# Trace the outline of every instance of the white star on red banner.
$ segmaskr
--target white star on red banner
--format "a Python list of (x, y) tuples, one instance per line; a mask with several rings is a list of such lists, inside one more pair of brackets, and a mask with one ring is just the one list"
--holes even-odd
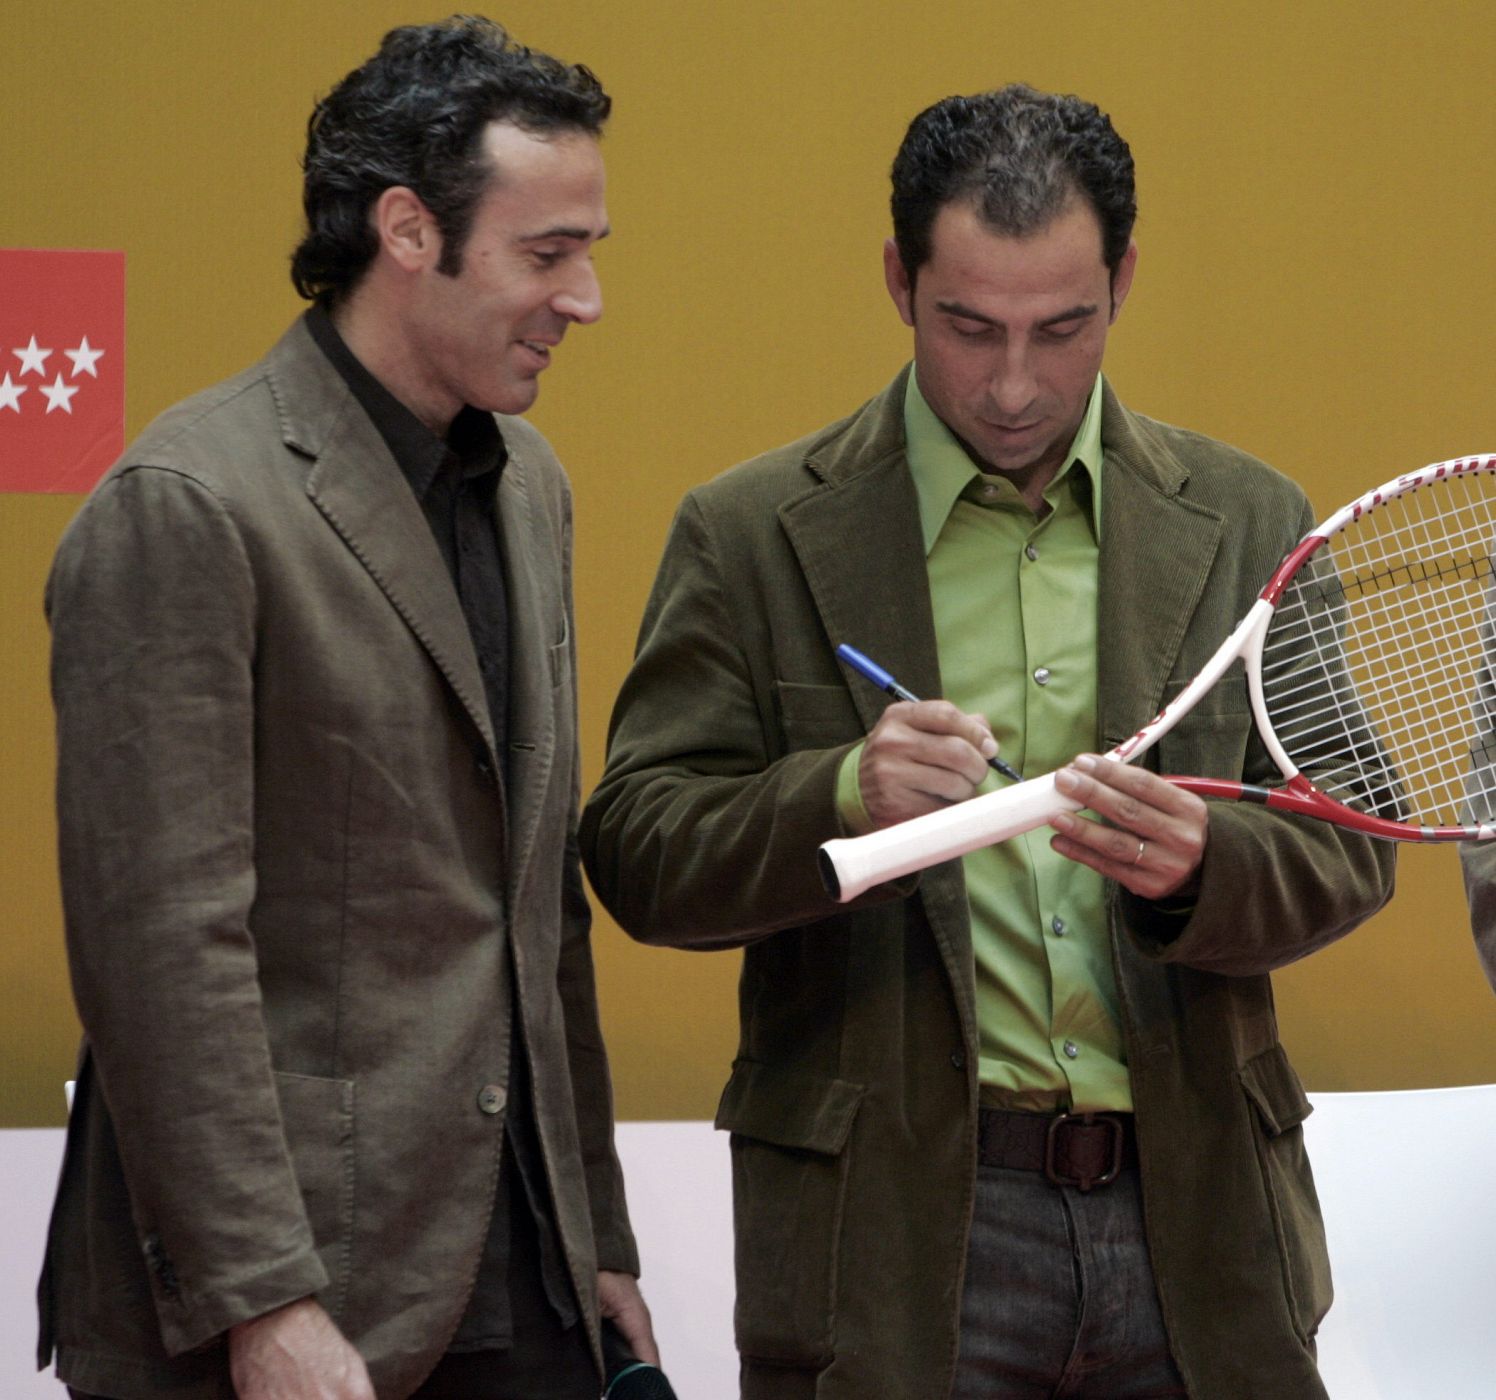
[(48, 401), (47, 411), (48, 415), (58, 408), (71, 415), (71, 399), (78, 391), (78, 385), (68, 386), (64, 382), (60, 371), (51, 385), (45, 383), (39, 386), (41, 393), (47, 397)]
[(84, 493), (92, 487), (124, 447), (124, 256), (118, 252), (0, 248), (0, 492)]
[(73, 369), (70, 377), (75, 378), (80, 374), (85, 373), (97, 379), (98, 373), (96, 366), (97, 362), (104, 354), (104, 350), (91, 348), (86, 334), (78, 347), (65, 350), (64, 354), (73, 361)]
[(45, 360), (53, 353), (51, 349), (39, 349), (35, 335), (33, 334), (27, 347), (12, 350), (12, 354), (21, 360), (19, 374), (23, 376), (32, 371), (43, 377), (45, 371)]

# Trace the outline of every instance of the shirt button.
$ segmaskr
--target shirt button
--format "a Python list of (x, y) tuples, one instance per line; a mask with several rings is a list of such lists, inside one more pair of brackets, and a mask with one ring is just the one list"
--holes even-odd
[(995, 497), (998, 492), (998, 488), (993, 484), (984, 484), (981, 490), (982, 497), (989, 500)]
[(1057, 936), (1064, 936), (1066, 930), (1066, 926), (1064, 920), (1058, 916), (1052, 917), (1051, 926), (1053, 933)]
[(505, 1091), (497, 1085), (486, 1085), (478, 1093), (477, 1102), (480, 1109), (484, 1114), (495, 1115), (503, 1111), (506, 1101)]
[(1038, 557), (1038, 551), (1032, 543), (1025, 546), (1024, 553), (1028, 560), (1032, 561), (1036, 561)]
[(1051, 676), (1050, 668), (1043, 666), (1039, 666), (1033, 673), (1033, 679), (1038, 685), (1043, 686), (1047, 684)]
[(1063, 1051), (1067, 1058), (1074, 1060), (1079, 1056), (1079, 1048), (1074, 1041), (1066, 1040), (1063, 1045)]

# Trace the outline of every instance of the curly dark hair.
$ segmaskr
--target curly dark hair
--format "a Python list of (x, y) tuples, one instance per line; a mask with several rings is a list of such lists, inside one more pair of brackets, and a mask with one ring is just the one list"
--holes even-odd
[(1042, 230), (1078, 192), (1096, 213), (1102, 230), (1103, 260), (1114, 277), (1130, 242), (1136, 215), (1134, 168), (1130, 149), (1098, 106), (1077, 97), (1042, 93), (1021, 83), (990, 92), (944, 99), (919, 114), (910, 125), (893, 164), (891, 204), (896, 245), (911, 284), (930, 255), (931, 230), (941, 207), (956, 200), (969, 199), (993, 229), (1007, 236), (1025, 236)]
[(357, 284), (377, 250), (377, 236), (370, 225), (369, 211), (386, 188), (410, 187), (434, 214), (444, 241), (439, 271), (456, 275), (478, 201), (493, 171), (481, 145), (489, 122), (508, 121), (533, 134), (576, 131), (598, 137), (612, 104), (593, 72), (520, 45), (499, 25), (482, 17), (459, 15), (435, 23), (395, 28), (385, 35), (378, 52), (318, 102), (308, 122), (303, 201), (308, 230), (292, 257), (291, 278), (299, 295), (327, 306), (337, 303)]

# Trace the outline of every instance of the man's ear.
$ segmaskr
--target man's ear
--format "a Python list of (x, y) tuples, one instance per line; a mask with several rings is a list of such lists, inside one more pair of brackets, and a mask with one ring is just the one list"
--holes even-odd
[(382, 252), (404, 271), (415, 272), (438, 263), (441, 252), (441, 236), (434, 216), (415, 192), (404, 186), (392, 186), (383, 191), (372, 210), (372, 219)]
[(1131, 287), (1136, 266), (1138, 251), (1136, 243), (1131, 241), (1111, 280), (1111, 309), (1109, 324), (1115, 321)]
[(911, 327), (915, 325), (912, 285), (899, 253), (895, 239), (891, 237), (885, 241), (883, 252), (885, 280), (889, 294), (905, 324)]

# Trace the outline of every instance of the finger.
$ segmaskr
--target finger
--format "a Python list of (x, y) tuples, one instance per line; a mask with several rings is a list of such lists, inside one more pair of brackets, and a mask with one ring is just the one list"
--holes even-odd
[(959, 776), (972, 788), (984, 780), (988, 771), (983, 753), (965, 738), (944, 732), (930, 732), (895, 726), (881, 734), (875, 730), (863, 747), (863, 771), (885, 771), (894, 776), (906, 776), (920, 770), (942, 770)]
[(1116, 794), (1119, 801), (1130, 799), (1143, 808), (1151, 809), (1170, 815), (1181, 815), (1192, 812), (1203, 803), (1201, 799), (1159, 776), (1143, 768), (1099, 755), (1081, 754), (1073, 761), (1071, 768), (1095, 784), (1087, 791), (1105, 800), (1106, 794)]
[(1185, 884), (1192, 874), (1190, 866), (1168, 847), (1068, 814), (1061, 814), (1051, 823), (1057, 834), (1051, 839), (1051, 848), (1064, 857), (1085, 865), (1142, 897), (1158, 898), (1171, 893)]
[(963, 740), (985, 758), (997, 754), (997, 744), (986, 716), (963, 711), (947, 700), (930, 701), (900, 702), (888, 707), (880, 721), (886, 718), (922, 733), (948, 735)]
[(636, 1281), (632, 1276), (609, 1271), (599, 1271), (599, 1302), (602, 1313), (616, 1324), (633, 1353), (642, 1361), (658, 1367), (659, 1361), (658, 1349), (653, 1335), (651, 1314)]

